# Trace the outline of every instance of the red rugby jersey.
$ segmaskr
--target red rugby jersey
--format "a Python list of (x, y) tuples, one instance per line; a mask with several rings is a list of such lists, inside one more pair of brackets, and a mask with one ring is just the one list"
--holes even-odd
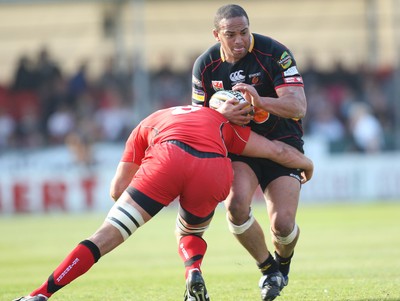
[(227, 156), (228, 152), (236, 154), (241, 154), (250, 136), (250, 128), (232, 124), (220, 113), (207, 107), (185, 106), (179, 106), (156, 111), (143, 120), (131, 133), (126, 143), (125, 149), (121, 161), (124, 162), (134, 162), (139, 165), (144, 157), (146, 150), (149, 146), (169, 140), (178, 140), (186, 144), (199, 151), (216, 153)]

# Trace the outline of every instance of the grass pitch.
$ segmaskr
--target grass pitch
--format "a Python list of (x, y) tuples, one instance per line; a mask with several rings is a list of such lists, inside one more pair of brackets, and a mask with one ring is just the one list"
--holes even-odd
[[(400, 300), (400, 202), (394, 203), (364, 204), (308, 205), (300, 206), (297, 221), (301, 228), (301, 237), (293, 260), (289, 284), (276, 301), (349, 300), (365, 301), (390, 300)], [(173, 231), (177, 209), (171, 208), (162, 211), (151, 221), (140, 229), (124, 244), (103, 258), (87, 273), (54, 295), (51, 301), (102, 300), (117, 301), (128, 300), (132, 301), (155, 300), (174, 301), (183, 300), (184, 284), (184, 267), (178, 255)], [(91, 234), (103, 221), (105, 214), (69, 215), (50, 215), (22, 216), (2, 216), (0, 220), (0, 300), (5, 301), (27, 294), (42, 283), (75, 245)], [(218, 210), (211, 225), (204, 238), (208, 241), (208, 251), (202, 267), (211, 301), (239, 301), (260, 300), (258, 282), (260, 275), (253, 260), (227, 230), (223, 207)], [(264, 205), (256, 205), (253, 213), (266, 230), (269, 226)], [(270, 234), (266, 231), (267, 240)]]

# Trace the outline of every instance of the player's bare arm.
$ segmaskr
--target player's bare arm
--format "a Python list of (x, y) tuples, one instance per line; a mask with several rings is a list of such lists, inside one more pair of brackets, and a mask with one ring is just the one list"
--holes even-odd
[(111, 182), (110, 189), (110, 194), (111, 198), (115, 201), (119, 200), (118, 199), (126, 189), (128, 186), (139, 167), (138, 165), (132, 162), (120, 162), (117, 167), (116, 173), (115, 174)]
[(245, 98), (255, 106), (280, 117), (287, 118), (300, 119), (304, 117), (306, 113), (307, 105), (305, 93), (303, 87), (297, 86), (287, 86), (281, 87), (276, 90), (278, 98), (268, 97), (261, 97), (257, 92), (255, 88), (249, 84), (239, 83), (233, 87), (233, 90), (238, 90), (243, 93)]
[(312, 160), (311, 160), (299, 151), (293, 147), (285, 143), (278, 141), (272, 141), (262, 136), (255, 133), (256, 132), (251, 132), (249, 139), (242, 153), (242, 155), (253, 157), (266, 158), (276, 162), (286, 167), (291, 168), (298, 168), (304, 170), (304, 178), (302, 179), (302, 183), (306, 182), (312, 178), (314, 166)]
[(233, 98), (226, 101), (216, 110), (221, 113), (226, 118), (231, 122), (238, 125), (243, 125), (248, 124), (252, 119), (254, 117), (248, 114), (251, 110), (249, 109), (247, 104), (243, 103), (238, 103), (238, 101)]

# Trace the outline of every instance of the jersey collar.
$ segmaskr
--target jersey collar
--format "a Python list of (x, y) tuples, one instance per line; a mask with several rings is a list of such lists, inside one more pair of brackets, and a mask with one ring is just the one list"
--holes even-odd
[[(252, 33), (250, 36), (250, 40), (251, 39), (249, 50), (248, 52), (252, 52), (252, 51), (254, 47), (254, 38)], [(225, 57), (221, 46), (220, 49), (220, 56), (222, 61), (225, 62)]]

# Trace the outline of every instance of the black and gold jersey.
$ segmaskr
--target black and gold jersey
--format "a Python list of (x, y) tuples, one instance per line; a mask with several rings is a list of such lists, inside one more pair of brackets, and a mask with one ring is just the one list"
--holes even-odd
[[(221, 50), (220, 43), (214, 45), (198, 57), (193, 67), (192, 80), (192, 105), (208, 106), (208, 102), (211, 96), (218, 90), (231, 90), (234, 85), (238, 83), (244, 83), (253, 85), (261, 97), (277, 97), (276, 90), (281, 87), (290, 85), (303, 86), (303, 80), (297, 68), (295, 59), (289, 49), (275, 40), (269, 37), (253, 33), (250, 47), (247, 55), (237, 62), (232, 64), (224, 60), (223, 54)], [(252, 130), (270, 139), (276, 139), (281, 140), (301, 150), (303, 143), (302, 139), (303, 132), (301, 120), (288, 119), (277, 116), (256, 108), (256, 113), (254, 119), (250, 124)]]

